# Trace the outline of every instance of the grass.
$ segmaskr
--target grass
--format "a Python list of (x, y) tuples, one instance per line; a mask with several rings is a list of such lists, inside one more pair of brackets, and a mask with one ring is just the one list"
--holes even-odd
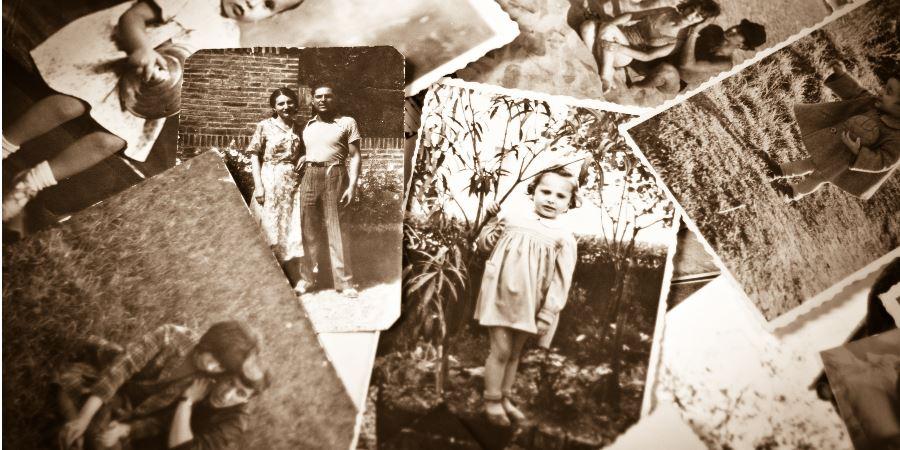
[(252, 403), (253, 420), (243, 442), (245, 448), (349, 448), (357, 412), (317, 340), (312, 327), (248, 211), (222, 161), (209, 152), (73, 216), (71, 220), (3, 250), (3, 444), (10, 448), (52, 448), (58, 420), (54, 417), (49, 383), (54, 371), (70, 360), (77, 350), (77, 341), (94, 334), (123, 344), (165, 323), (183, 324), (201, 332), (214, 322), (231, 318), (243, 319), (263, 335), (263, 357), (274, 377), (273, 387)]
[(783, 162), (807, 156), (791, 111), (794, 103), (831, 101), (836, 99), (822, 83), (836, 57), (845, 59), (851, 72), (867, 89), (878, 90), (880, 83), (874, 73), (883, 72), (885, 61), (896, 61), (900, 43), (889, 31), (889, 19), (900, 15), (900, 4), (883, 0), (866, 5), (703, 92), (630, 130), (631, 134), (703, 234), (766, 317), (773, 320), (898, 245), (900, 241), (900, 218), (895, 211), (900, 195), (900, 181), (894, 174), (869, 201), (859, 200), (830, 185), (796, 203), (787, 205), (770, 185), (765, 158)]
[[(553, 342), (554, 348), (550, 372), (542, 378), (541, 355), (532, 343), (527, 344), (515, 386), (515, 395), (519, 404), (540, 430), (556, 439), (590, 443), (589, 448), (609, 444), (639, 419), (665, 265), (657, 263), (633, 266), (626, 282), (623, 307), (628, 309), (630, 318), (621, 353), (612, 348), (615, 323), (604, 314), (614, 281), (614, 270), (611, 264), (598, 263), (577, 265), (572, 289)], [(424, 413), (440, 401), (434, 390), (434, 372), (437, 362), (419, 347), (413, 352), (397, 351), (402, 347), (395, 342), (401, 331), (395, 327), (382, 335), (373, 386), (380, 387), (387, 410), (378, 413), (390, 414), (399, 408), (406, 413)], [(469, 325), (458, 336), (454, 336), (449, 383), (446, 398), (451, 410), (463, 417), (480, 417), (483, 386), (483, 366), (489, 351), (487, 330), (469, 319)], [(616, 403), (602, 394), (604, 383), (608, 380), (612, 357), (620, 357), (619, 399)], [(653, 261), (664, 261), (666, 253), (664, 246), (647, 249)], [(592, 379), (595, 369), (605, 374)]]

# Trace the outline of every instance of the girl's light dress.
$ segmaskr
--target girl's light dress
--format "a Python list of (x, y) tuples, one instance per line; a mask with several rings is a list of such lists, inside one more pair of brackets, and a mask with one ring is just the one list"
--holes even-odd
[[(119, 77), (126, 71), (134, 69), (126, 64), (127, 54), (117, 46), (116, 31), (118, 20), (136, 2), (127, 2), (82, 17), (63, 27), (30, 53), (40, 73), (49, 86), (57, 92), (78, 98), (90, 104), (90, 116), (108, 131), (128, 142), (124, 154), (138, 161), (145, 161), (166, 119), (142, 119), (122, 108), (118, 88)], [(152, 0), (161, 13), (162, 23), (146, 28), (150, 44), (154, 48), (168, 41), (185, 47), (192, 53), (200, 49), (238, 47), (240, 34), (237, 22), (221, 16), (221, 0)]]
[(247, 149), (248, 153), (261, 157), (260, 177), (264, 190), (264, 201), (262, 205), (256, 202), (255, 198), (251, 200), (251, 207), (257, 215), (268, 241), (279, 261), (283, 262), (303, 255), (300, 221), (300, 208), (298, 190), (299, 177), (295, 169), (295, 164), (299, 156), (301, 137), (292, 129), (285, 127), (274, 118), (270, 118), (258, 123)]
[(560, 312), (566, 303), (577, 258), (577, 244), (574, 236), (557, 221), (540, 217), (534, 212), (506, 216), (502, 213), (483, 228), (477, 243), (483, 248), (499, 233), (499, 237), (486, 263), (474, 317), (482, 326), (503, 326), (530, 333), (537, 333), (536, 318), (540, 317), (551, 324), (549, 331), (539, 339), (538, 345), (548, 348), (555, 332)]

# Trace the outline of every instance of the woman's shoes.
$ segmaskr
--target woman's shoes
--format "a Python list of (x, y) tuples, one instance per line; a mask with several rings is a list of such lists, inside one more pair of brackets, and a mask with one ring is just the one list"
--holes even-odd
[(340, 291), (341, 294), (345, 297), (349, 299), (355, 299), (359, 297), (359, 294), (357, 290), (353, 288), (348, 288)]

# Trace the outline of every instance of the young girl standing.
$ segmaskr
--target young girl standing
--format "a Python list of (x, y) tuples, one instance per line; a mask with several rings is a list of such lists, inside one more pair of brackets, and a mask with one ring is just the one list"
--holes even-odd
[[(548, 348), (556, 328), (559, 314), (566, 302), (577, 257), (577, 245), (573, 234), (565, 229), (557, 219), (576, 205), (577, 179), (563, 168), (554, 168), (537, 175), (528, 187), (528, 193), (532, 196), (534, 209), (523, 214), (499, 214), (486, 225), (478, 239), (478, 246), (484, 250), (494, 247), (486, 264), (476, 308), (475, 317), (481, 325), (489, 328), (490, 350), (485, 366), (485, 411), (490, 421), (499, 425), (508, 426), (511, 418), (519, 423), (526, 417), (510, 400), (520, 356), (525, 342), (530, 335), (538, 334), (540, 347)], [(500, 208), (494, 204), (489, 211), (495, 214)]]
[(191, 52), (204, 48), (239, 47), (238, 21), (256, 21), (299, 5), (304, 0), (138, 0), (117, 5), (73, 21), (32, 51), (32, 58), (46, 83), (58, 93), (38, 101), (3, 131), (2, 152), (4, 159), (25, 143), (87, 112), (105, 130), (91, 133), (80, 138), (52, 158), (14, 177), (12, 189), (4, 193), (2, 216), (4, 222), (18, 215), (27, 203), (41, 190), (87, 169), (124, 147), (126, 156), (144, 162), (166, 119), (144, 119), (127, 111), (120, 100), (118, 84), (124, 71), (134, 71), (146, 81), (156, 78), (168, 63), (157, 50), (161, 44), (173, 44)]

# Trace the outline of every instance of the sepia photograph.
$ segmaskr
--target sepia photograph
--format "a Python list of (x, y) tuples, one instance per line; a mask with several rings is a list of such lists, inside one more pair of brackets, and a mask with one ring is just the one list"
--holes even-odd
[(186, 61), (178, 135), (177, 161), (183, 161), (213, 148), (222, 153), (261, 230), (319, 332), (379, 330), (389, 327), (399, 314), (400, 297), (403, 177), (403, 57), (392, 47), (295, 49), (271, 48), (201, 50)]
[(76, 212), (174, 166), (177, 126), (184, 59), (198, 49), (240, 47), (240, 24), (256, 21), (302, 6), (305, 0), (286, 0), (275, 3), (258, 2), (241, 7), (235, 0), (153, 0), (131, 1), (109, 0), (75, 0), (61, 3), (49, 0), (10, 0), (3, 4), (3, 214), (4, 242), (9, 242), (55, 223)]
[(249, 212), (221, 157), (210, 151), (74, 215), (63, 223), (3, 247), (3, 447), (35, 449), (296, 448), (350, 448), (358, 411), (316, 337), (315, 330), (278, 266), (265, 239)]
[(599, 100), (604, 108), (641, 113), (681, 94), (694, 90), (705, 81), (802, 31), (818, 23), (847, 2), (842, 0), (805, 0), (788, 2), (716, 0), (498, 0), (502, 6), (519, 25), (522, 33), (511, 43), (490, 53), (457, 73), (464, 80), (498, 85), (507, 88), (567, 96), (582, 100)]
[(517, 26), (495, 1), (462, 0), (453, 2), (437, 0), (396, 0), (389, 2), (374, 0), (318, 0), (305, 2), (301, 7), (262, 21), (241, 25), (241, 46), (262, 46), (319, 47), (389, 45), (394, 47), (406, 57), (407, 68), (405, 94), (410, 97), (427, 88), (430, 84), (476, 60), (489, 51), (504, 46), (520, 33)]
[(852, 440), (854, 447), (859, 450), (892, 449), (900, 446), (900, 394), (898, 388), (900, 381), (900, 330), (894, 328), (879, 334), (870, 336), (821, 353), (835, 402)]
[(404, 229), (404, 301), (401, 319), (382, 335), (370, 395), (377, 399), (366, 408), (374, 429), (359, 439), (368, 448), (591, 448), (607, 445), (649, 411), (648, 384), (652, 384), (656, 346), (676, 235), (674, 207), (618, 133), (617, 126), (629, 116), (574, 107), (557, 98), (552, 101), (510, 96), (468, 83), (446, 80), (430, 88), (425, 99)]
[(728, 269), (766, 320), (779, 327), (787, 319), (775, 320), (800, 306), (827, 295), (828, 289), (897, 247), (900, 240), (900, 218), (897, 214), (900, 186), (896, 171), (900, 156), (900, 66), (896, 57), (900, 47), (896, 18), (900, 12), (900, 4), (885, 0), (875, 0), (847, 10), (841, 16), (670, 109), (630, 125), (626, 131), (682, 207), (689, 222)]

